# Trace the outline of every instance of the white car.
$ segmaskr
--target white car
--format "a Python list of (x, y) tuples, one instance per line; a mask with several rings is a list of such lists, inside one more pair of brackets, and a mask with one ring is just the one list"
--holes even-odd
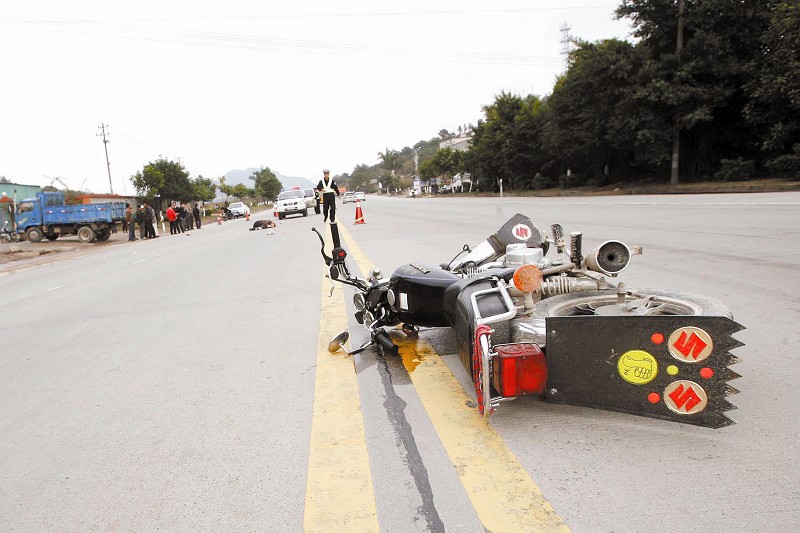
[(320, 207), (319, 194), (315, 189), (311, 188), (303, 189), (304, 196), (307, 208), (313, 209), (316, 214), (319, 214), (321, 211)]
[(344, 203), (355, 202), (356, 200), (355, 193), (350, 191), (346, 192), (345, 193), (342, 201), (344, 205)]
[(366, 196), (364, 192), (363, 192), (357, 191), (359, 192), (355, 192), (355, 199), (362, 202), (366, 201)]
[(247, 205), (242, 202), (234, 202), (228, 206), (228, 208), (234, 218), (239, 217), (244, 217), (250, 214), (250, 209)]
[(283, 220), (286, 216), (296, 214), (302, 214), (304, 217), (308, 215), (308, 209), (304, 195), (303, 190), (294, 190), (284, 191), (279, 194), (277, 202), (275, 206), (280, 220)]

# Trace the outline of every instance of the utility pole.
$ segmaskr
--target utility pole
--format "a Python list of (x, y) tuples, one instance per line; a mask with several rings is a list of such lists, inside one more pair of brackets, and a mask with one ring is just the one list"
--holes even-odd
[(109, 126), (102, 123), (100, 127), (102, 133), (96, 135), (98, 136), (102, 136), (103, 140), (106, 159), (110, 190), (110, 193), (113, 194), (113, 187), (111, 178), (110, 167), (110, 163), (108, 158), (107, 143), (110, 142), (106, 137), (105, 127)]
[[(670, 185), (676, 185), (679, 183), (679, 166), (680, 144), (680, 109), (676, 107), (674, 114), (672, 162), (671, 170)], [(677, 59), (677, 68), (680, 69), (681, 58), (681, 54), (683, 46), (684, 28), (685, 0), (679, 0), (677, 26), (677, 45), (676, 49)]]

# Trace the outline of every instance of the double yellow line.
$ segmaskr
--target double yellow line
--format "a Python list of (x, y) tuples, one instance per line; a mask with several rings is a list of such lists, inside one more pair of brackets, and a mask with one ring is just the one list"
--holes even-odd
[[(484, 527), (491, 532), (516, 531), (567, 532), (568, 528), (501, 438), (470, 404), (474, 403), (435, 351), (422, 339), (396, 339), (401, 357), (417, 393)], [(327, 352), (327, 341), (347, 327), (342, 290), (336, 290), (334, 298), (328, 298), (326, 289), (323, 301), (305, 515), (305, 530), (310, 531), (379, 531), (355, 373), (352, 359), (341, 352), (332, 355)], [(362, 272), (369, 272), (371, 264), (344, 227), (340, 225), (339, 232), (347, 241), (350, 254)], [(332, 494), (339, 494), (338, 498), (328, 498)], [(347, 447), (346, 456), (340, 452)]]

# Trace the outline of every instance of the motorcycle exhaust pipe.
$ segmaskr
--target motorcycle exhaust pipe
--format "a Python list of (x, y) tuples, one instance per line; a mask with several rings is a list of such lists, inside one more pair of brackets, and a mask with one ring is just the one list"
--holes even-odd
[(587, 269), (607, 275), (611, 276), (615, 276), (627, 267), (630, 262), (631, 256), (631, 251), (623, 242), (611, 240), (613, 241), (607, 241), (591, 252), (586, 258), (586, 265)]

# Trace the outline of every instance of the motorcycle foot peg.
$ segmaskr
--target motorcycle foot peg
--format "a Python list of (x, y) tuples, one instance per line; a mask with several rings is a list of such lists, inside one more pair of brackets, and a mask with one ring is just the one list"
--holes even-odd
[(408, 336), (414, 336), (418, 335), (419, 331), (419, 328), (415, 326), (411, 325), (403, 324), (401, 328), (402, 331)]

